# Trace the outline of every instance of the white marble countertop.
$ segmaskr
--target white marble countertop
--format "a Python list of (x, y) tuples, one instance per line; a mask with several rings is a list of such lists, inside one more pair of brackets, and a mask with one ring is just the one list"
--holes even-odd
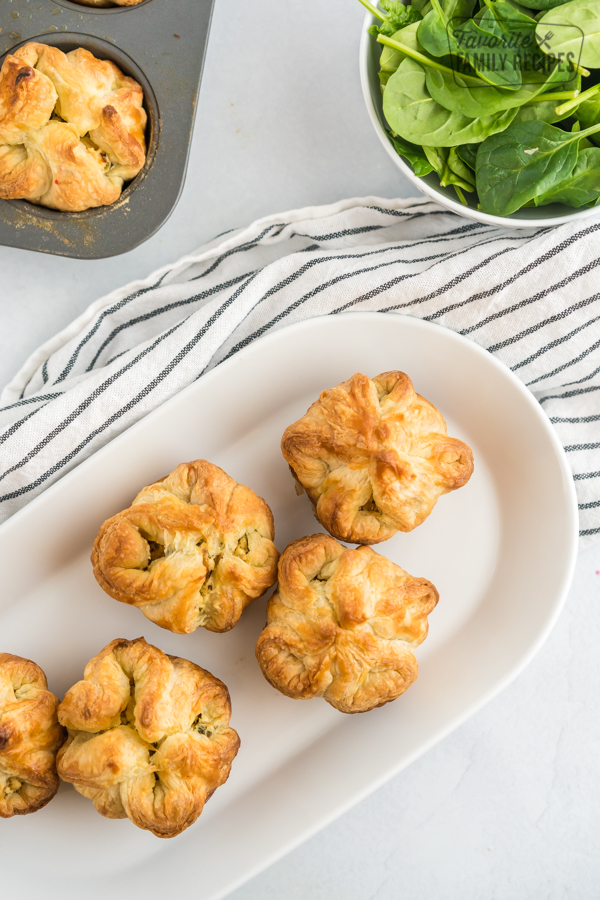
[[(580, 554), (574, 583), (564, 614), (541, 653), (513, 685), (455, 733), (349, 813), (231, 896), (237, 900), (292, 900), (346, 898), (388, 900), (411, 896), (431, 900), (596, 900), (600, 895), (600, 634), (600, 545)], [(0, 386), (7, 382), (34, 348), (68, 323), (97, 297), (191, 250), (214, 235), (268, 213), (360, 195), (409, 196), (415, 191), (390, 162), (370, 127), (360, 91), (357, 58), (363, 8), (355, 0), (217, 0), (185, 190), (171, 218), (155, 236), (131, 253), (103, 261), (78, 261), (0, 247)]]

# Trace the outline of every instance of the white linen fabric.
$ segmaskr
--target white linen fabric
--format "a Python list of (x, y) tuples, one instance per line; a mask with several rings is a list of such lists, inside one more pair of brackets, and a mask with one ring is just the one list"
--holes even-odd
[(582, 546), (600, 538), (600, 219), (589, 219), (557, 227), (518, 230), (481, 224), (460, 217), (425, 199), (391, 200), (368, 197), (266, 217), (243, 229), (226, 233), (194, 253), (93, 303), (81, 317), (34, 353), (0, 398), (0, 518), (5, 519), (129, 426), (236, 351), (269, 332), (306, 318), (357, 310), (391, 311), (436, 322), (477, 342), (511, 368), (539, 400), (558, 433), (571, 464), (579, 500)]

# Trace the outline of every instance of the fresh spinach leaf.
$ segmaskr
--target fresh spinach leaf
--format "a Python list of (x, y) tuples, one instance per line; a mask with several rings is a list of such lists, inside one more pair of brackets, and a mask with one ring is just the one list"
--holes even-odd
[(477, 155), (476, 179), (481, 207), (485, 212), (501, 216), (513, 213), (525, 204), (544, 194), (567, 178), (575, 166), (580, 138), (588, 136), (592, 131), (600, 130), (600, 125), (576, 134), (570, 134), (544, 122), (538, 120), (512, 124), (502, 133), (491, 136), (482, 143)]
[[(526, 8), (508, 0), (491, 0), (486, 5), (483, 17), (484, 21), (492, 17), (508, 29), (515, 27), (524, 32), (530, 33), (535, 27), (535, 20), (530, 14)], [(524, 45), (535, 47), (535, 42)]]
[(568, 178), (535, 200), (537, 206), (546, 205), (550, 203), (559, 202), (572, 207), (580, 207), (597, 202), (600, 196), (600, 148), (594, 147), (580, 151), (575, 167)]
[[(402, 60), (406, 58), (406, 54), (396, 48), (390, 47), (384, 44), (380, 57), (380, 70), (391, 74), (396, 71)], [(397, 41), (410, 49), (422, 52), (424, 51), (417, 39), (417, 32), (419, 23), (416, 22), (396, 32), (392, 35), (392, 39)]]
[(467, 80), (458, 73), (451, 75), (432, 69), (426, 69), (427, 88), (434, 100), (446, 108), (474, 118), (490, 115), (503, 110), (521, 106), (556, 84), (560, 84), (564, 74), (559, 71), (559, 63), (544, 81), (535, 81), (536, 73), (524, 73), (522, 88), (516, 91), (507, 91), (485, 85), (478, 86)]
[(472, 19), (462, 23), (455, 20), (449, 24), (449, 28), (456, 43), (456, 54), (473, 68), (479, 76), (490, 84), (506, 89), (517, 90), (521, 85), (521, 60), (519, 54), (509, 47), (508, 42), (511, 32), (515, 31), (515, 41), (520, 39), (520, 33), (509, 24), (505, 26), (487, 8), (478, 23)]
[(543, 65), (544, 56), (538, 48), (535, 36), (537, 22), (533, 17), (519, 10), (506, 0), (490, 0), (480, 22), (481, 28), (493, 34), (498, 38), (499, 45), (494, 54), (501, 64), (503, 53), (513, 57), (513, 64), (515, 68), (523, 68), (540, 69)]
[(479, 76), (491, 84), (506, 89), (516, 90), (524, 83), (523, 70), (544, 71), (544, 55), (538, 48), (535, 36), (536, 19), (506, 0), (486, 0), (486, 4), (476, 18), (462, 24), (454, 19), (450, 24), (458, 47), (458, 55), (478, 72)]
[[(525, 15), (532, 16), (533, 9), (528, 7), (527, 4), (521, 4), (515, 0), (503, 0), (517, 10)], [(565, 2), (565, 0), (561, 0), (561, 2)]]
[(522, 82), (521, 69), (535, 67), (544, 58), (537, 46), (535, 38), (536, 21), (506, 0), (489, 1), (473, 18), (469, 18), (460, 7), (443, 7), (435, 0), (435, 7), (420, 23), (418, 33), (420, 43), (433, 56), (438, 57), (450, 54), (457, 56), (474, 69), (486, 83), (517, 91)]
[[(583, 149), (588, 149), (594, 146), (591, 141), (587, 138), (581, 138), (579, 145), (579, 154)], [(573, 123), (571, 130), (573, 133), (581, 131), (581, 126), (578, 120)]]
[(439, 148), (432, 146), (423, 146), (423, 150), (427, 158), (433, 169), (441, 179), (445, 168), (448, 154), (448, 148)]
[(600, 122), (600, 96), (595, 98), (585, 101), (579, 105), (573, 113), (583, 128), (588, 128)]
[(419, 24), (418, 38), (424, 49), (433, 56), (438, 58), (443, 57), (449, 54), (455, 54), (459, 51), (457, 44), (446, 21), (442, 18), (436, 8), (432, 8)]
[(424, 67), (407, 57), (388, 81), (383, 97), (383, 110), (387, 121), (393, 131), (413, 143), (438, 147), (452, 147), (460, 144), (483, 141), (488, 136), (504, 130), (516, 116), (516, 108), (480, 118), (471, 118), (445, 108), (433, 100), (427, 89)]
[[(447, 163), (447, 168), (448, 172), (452, 173), (453, 178), (460, 180), (460, 186), (471, 193), (475, 188), (476, 181), (474, 170), (465, 163), (458, 152), (456, 147), (449, 148)], [(456, 184), (456, 181), (451, 182)]]
[(467, 202), (462, 193), (463, 189), (471, 193), (474, 189), (474, 184), (472, 178), (466, 180), (461, 178), (460, 169), (460, 165), (457, 166), (455, 158), (453, 154), (453, 148), (435, 147), (424, 146), (423, 149), (433, 169), (438, 176), (442, 187), (454, 187), (455, 190), (461, 202), (466, 205)]
[(406, 141), (398, 135), (389, 134), (389, 138), (398, 154), (406, 159), (411, 165), (415, 174), (421, 178), (433, 171), (433, 167), (427, 158), (421, 147)]
[(380, 5), (386, 14), (380, 25), (373, 25), (368, 29), (370, 34), (376, 37), (379, 33), (388, 36), (392, 36), (397, 31), (414, 22), (420, 21), (422, 17), (421, 13), (411, 5), (407, 6), (400, 0), (380, 0)]
[(558, 8), (550, 10), (539, 20), (536, 30), (536, 39), (541, 49), (550, 56), (570, 60), (582, 66), (600, 67), (600, 3), (596, 0), (571, 0)]
[(543, 11), (554, 8), (560, 6), (564, 4), (565, 0), (527, 0), (527, 7), (535, 10), (539, 10)]
[(548, 101), (539, 100), (523, 105), (519, 108), (514, 119), (514, 123), (538, 120), (551, 124), (566, 119), (572, 114), (568, 111), (564, 113), (560, 114), (556, 111), (558, 107), (556, 101)]
[(463, 161), (475, 173), (476, 167), (477, 152), (481, 144), (465, 144), (463, 145), (459, 145), (456, 149), (458, 154)]
[(434, 0), (434, 6), (425, 16), (420, 24), (418, 34), (419, 42), (433, 57), (442, 57), (459, 51), (455, 40), (450, 23), (455, 20), (460, 22), (467, 21), (472, 14), (475, 6), (475, 0), (446, 0), (442, 2)]

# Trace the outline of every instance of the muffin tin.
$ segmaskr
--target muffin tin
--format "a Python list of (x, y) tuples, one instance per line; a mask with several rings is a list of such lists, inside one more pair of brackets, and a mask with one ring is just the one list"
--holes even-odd
[(92, 259), (109, 257), (129, 251), (151, 236), (166, 220), (174, 208), (182, 191), (189, 153), (200, 81), (214, 0), (146, 0), (134, 7), (88, 7), (69, 0), (0, 0), (0, 62), (7, 53), (32, 40), (53, 45), (66, 52), (82, 46), (99, 58), (111, 60), (140, 83), (143, 89), (148, 116), (147, 159), (140, 173), (125, 187), (120, 198), (112, 205), (74, 213), (53, 210), (22, 200), (0, 200), (0, 244), (71, 257)]

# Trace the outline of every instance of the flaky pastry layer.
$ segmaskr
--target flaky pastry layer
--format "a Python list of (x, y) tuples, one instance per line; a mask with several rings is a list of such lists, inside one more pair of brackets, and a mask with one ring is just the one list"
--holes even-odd
[(276, 580), (278, 553), (273, 542), (274, 532), (273, 518), (268, 505), (249, 488), (238, 483), (217, 466), (203, 460), (179, 465), (167, 478), (143, 488), (130, 507), (103, 523), (94, 545), (92, 560), (95, 577), (102, 588), (114, 599), (137, 606), (152, 622), (177, 633), (190, 633), (201, 625), (211, 631), (224, 632), (234, 627), (246, 605), (266, 591)]
[(84, 678), (68, 691), (58, 709), (59, 720), (68, 730), (69, 737), (57, 756), (58, 771), (62, 779), (73, 784), (79, 793), (92, 800), (98, 812), (109, 818), (128, 818), (137, 826), (163, 838), (176, 836), (196, 821), (213, 792), (226, 781), (240, 744), (238, 735), (229, 725), (231, 709), (227, 688), (220, 680), (188, 660), (168, 655), (140, 638), (132, 641), (115, 639), (89, 662), (84, 671)]
[(391, 371), (371, 379), (360, 373), (331, 389), (324, 391), (303, 417), (285, 430), (282, 440), (282, 452), (299, 486), (304, 489), (314, 506), (317, 519), (336, 538), (354, 543), (371, 544), (387, 540), (398, 531), (408, 532), (422, 523), (432, 510), (439, 497), (466, 484), (474, 469), (471, 449), (461, 441), (448, 436), (444, 419), (434, 406), (415, 392), (410, 378), (402, 372)]
[(6, 818), (35, 812), (47, 804), (55, 795), (59, 785), (55, 760), (57, 751), (64, 740), (64, 732), (57, 720), (58, 698), (47, 689), (47, 681), (43, 670), (30, 660), (6, 653), (0, 653), (0, 817)]
[(31, 41), (7, 55), (0, 70), (0, 199), (23, 199), (63, 211), (80, 211), (113, 203), (119, 198), (124, 182), (132, 179), (144, 165), (146, 151), (145, 136), (146, 113), (143, 107), (143, 90), (135, 80), (124, 75), (114, 63), (97, 59), (87, 50), (80, 48), (65, 54), (59, 48)]
[(428, 580), (414, 577), (369, 547), (346, 549), (333, 538), (323, 534), (314, 534), (293, 542), (282, 553), (279, 563), (279, 586), (267, 605), (267, 624), (256, 644), (256, 655), (263, 674), (272, 685), (284, 694), (295, 699), (322, 697), (343, 713), (365, 712), (395, 699), (408, 689), (417, 677), (418, 665), (412, 650), (425, 639), (428, 629), (427, 617), (438, 602), (438, 591)]

